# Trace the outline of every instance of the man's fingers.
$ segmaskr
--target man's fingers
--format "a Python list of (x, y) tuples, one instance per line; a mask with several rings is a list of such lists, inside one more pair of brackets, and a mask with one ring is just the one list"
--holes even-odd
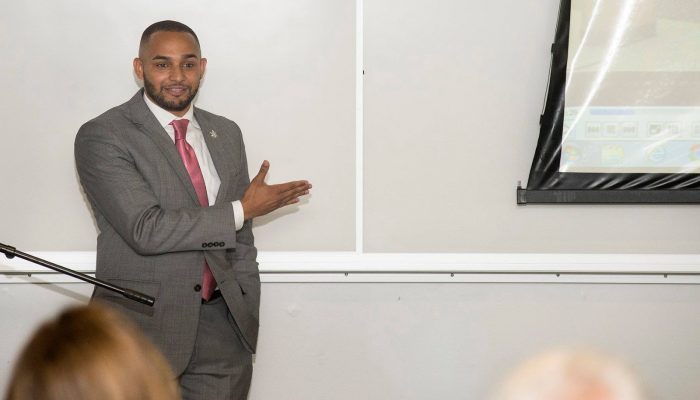
[(298, 189), (288, 191), (283, 194), (281, 194), (281, 200), (285, 203), (292, 199), (302, 197), (300, 196), (308, 195), (310, 191), (308, 190), (303, 187), (299, 188), (296, 188)]
[(269, 162), (268, 160), (264, 160), (257, 175), (256, 176), (253, 180), (255, 181), (259, 181), (260, 183), (264, 182), (267, 173), (269, 169)]
[(299, 197), (309, 194), (309, 190), (302, 190), (304, 191), (293, 192), (286, 195), (281, 201), (282, 204), (285, 205), (293, 204), (299, 202)]
[(295, 181), (274, 185), (278, 193), (287, 195), (286, 194), (289, 192), (308, 190), (313, 186), (307, 181)]

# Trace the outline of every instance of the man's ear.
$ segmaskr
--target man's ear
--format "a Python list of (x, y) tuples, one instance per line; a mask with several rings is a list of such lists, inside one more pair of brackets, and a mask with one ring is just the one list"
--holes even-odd
[(133, 60), (133, 64), (134, 72), (138, 78), (138, 79), (143, 81), (143, 64), (140, 58), (136, 58)]
[(207, 59), (205, 58), (201, 58), (200, 61), (200, 73), (201, 77), (204, 77), (207, 63)]

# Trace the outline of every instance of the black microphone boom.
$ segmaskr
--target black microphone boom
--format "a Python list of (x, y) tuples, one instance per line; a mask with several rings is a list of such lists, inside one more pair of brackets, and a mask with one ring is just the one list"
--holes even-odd
[(15, 247), (0, 243), (0, 252), (5, 254), (8, 259), (17, 257), (48, 268), (58, 272), (109, 290), (120, 294), (127, 298), (149, 306), (153, 306), (155, 302), (154, 298), (139, 292), (117, 286), (90, 276), (64, 267), (48, 261), (17, 250)]

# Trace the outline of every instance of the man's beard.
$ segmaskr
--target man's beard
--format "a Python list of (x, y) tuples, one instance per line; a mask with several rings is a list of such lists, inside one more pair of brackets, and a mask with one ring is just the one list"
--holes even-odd
[(190, 96), (179, 101), (170, 101), (166, 100), (162, 92), (158, 92), (150, 81), (147, 80), (144, 75), (144, 88), (148, 96), (160, 107), (168, 111), (177, 112), (186, 110), (197, 94), (198, 90), (198, 86), (191, 90), (190, 88)]

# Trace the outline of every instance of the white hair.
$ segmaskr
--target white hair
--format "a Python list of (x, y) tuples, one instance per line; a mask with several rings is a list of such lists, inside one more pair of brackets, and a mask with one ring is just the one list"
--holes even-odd
[(644, 400), (641, 388), (636, 377), (627, 366), (617, 359), (597, 352), (580, 350), (552, 350), (535, 357), (518, 367), (505, 383), (496, 397), (496, 400)]

